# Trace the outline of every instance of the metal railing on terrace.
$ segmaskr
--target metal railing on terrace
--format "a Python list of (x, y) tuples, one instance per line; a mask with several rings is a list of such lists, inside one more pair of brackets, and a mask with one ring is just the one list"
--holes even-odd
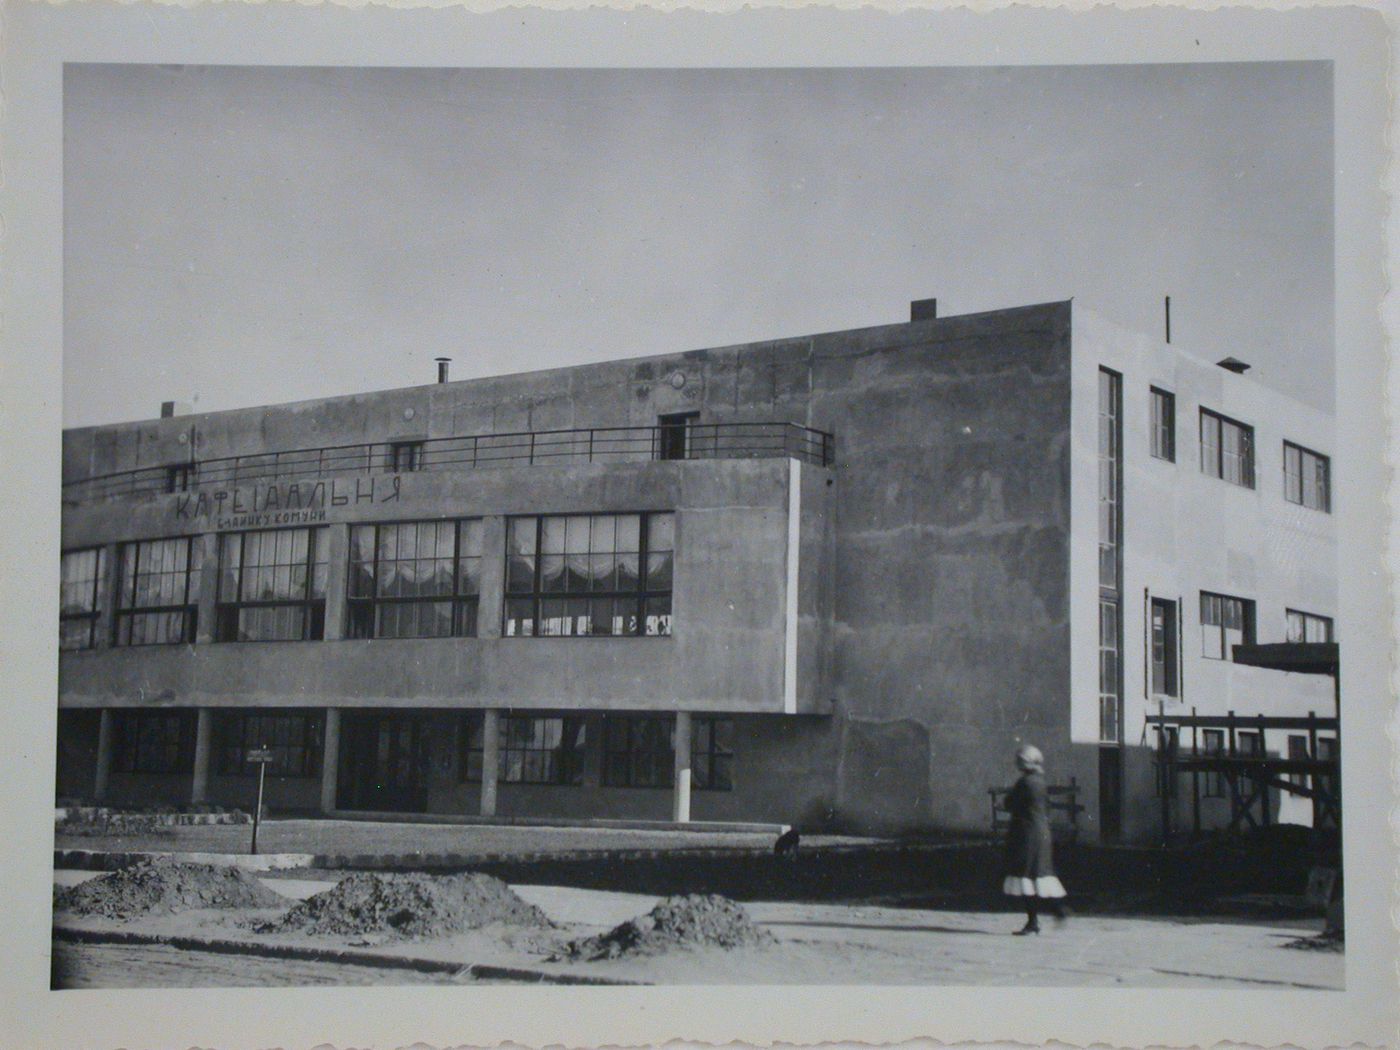
[(688, 459), (790, 458), (825, 467), (833, 462), (833, 435), (788, 422), (754, 423), (695, 423), (537, 431), (330, 446), (168, 464), (119, 472), (63, 483), (63, 497), (70, 501), (97, 500), (138, 494), (177, 492), (202, 486), (371, 473), (401, 473), (585, 462), (609, 463)]

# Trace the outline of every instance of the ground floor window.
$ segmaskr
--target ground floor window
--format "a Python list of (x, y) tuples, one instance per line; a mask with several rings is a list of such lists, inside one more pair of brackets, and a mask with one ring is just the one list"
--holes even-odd
[[(610, 716), (605, 717), (603, 784), (610, 787), (651, 787), (668, 788), (674, 786), (674, 718), (670, 716)], [(691, 740), (692, 788), (696, 790), (732, 790), (733, 720), (707, 716), (692, 717)]]
[[(1214, 729), (1205, 729), (1201, 731), (1202, 749), (1207, 756), (1219, 755), (1224, 752), (1224, 730)], [(1211, 771), (1205, 773), (1203, 784), (1203, 796), (1208, 797), (1224, 797), (1224, 783), (1222, 775), (1218, 772)]]
[[(498, 781), (502, 783), (556, 785), (582, 785), (587, 743), (587, 726), (583, 716), (548, 716), (504, 715), (498, 721)], [(459, 731), (459, 771), (465, 782), (480, 782), (482, 778), (484, 721), (481, 715), (473, 713), (464, 718)]]
[(190, 711), (122, 711), (115, 713), (116, 744), (113, 768), (123, 772), (134, 773), (166, 774), (191, 772), (193, 768), (194, 736), (194, 716)]
[(310, 777), (320, 775), (321, 723), (319, 717), (303, 713), (235, 714), (225, 719), (220, 729), (219, 756), (219, 772), (230, 775), (256, 773), (257, 769), (246, 761), (247, 752), (254, 750), (271, 750), (274, 760), (267, 765), (267, 775), (287, 777)]

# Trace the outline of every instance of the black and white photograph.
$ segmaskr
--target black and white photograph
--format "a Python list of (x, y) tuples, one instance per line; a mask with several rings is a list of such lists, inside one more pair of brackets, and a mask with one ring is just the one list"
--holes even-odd
[(1388, 902), (1347, 894), (1358, 806), (1382, 827), (1389, 784), (1353, 780), (1351, 746), (1383, 750), (1390, 695), (1356, 687), (1390, 622), (1356, 616), (1347, 581), (1384, 564), (1348, 537), (1347, 515), (1372, 504), (1383, 448), (1350, 441), (1357, 401), (1339, 399), (1346, 226), (1337, 63), (1296, 51), (1229, 60), (828, 62), (301, 60), (237, 49), (218, 62), (175, 47), (164, 57), (66, 56), (57, 85), (61, 257), (53, 520), (25, 607), (45, 633), (47, 767), (34, 777), (54, 816), (46, 993), (60, 1012), (94, 991), (309, 988), (487, 997), (517, 984), (589, 998), (648, 988), (961, 989), (986, 1006), (1019, 989), (1101, 994), (1218, 995), (1325, 1010), (1361, 986), (1347, 940)]

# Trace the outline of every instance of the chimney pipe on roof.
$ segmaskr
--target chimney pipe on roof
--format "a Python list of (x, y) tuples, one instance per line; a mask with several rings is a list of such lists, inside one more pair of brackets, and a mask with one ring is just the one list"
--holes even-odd
[(911, 322), (937, 319), (937, 298), (930, 299), (918, 300), (911, 302)]
[(1164, 301), (1165, 317), (1165, 343), (1171, 344), (1171, 296), (1166, 296)]
[(160, 418), (171, 418), (190, 414), (191, 410), (191, 406), (188, 402), (172, 401), (165, 401), (161, 403)]
[(446, 383), (448, 379), (449, 364), (453, 358), (440, 356), (434, 359), (437, 363), (437, 381), (439, 384)]

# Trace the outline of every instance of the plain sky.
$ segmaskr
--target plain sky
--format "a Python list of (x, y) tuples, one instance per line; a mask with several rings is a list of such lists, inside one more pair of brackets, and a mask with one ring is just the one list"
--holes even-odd
[(453, 379), (906, 321), (910, 299), (937, 297), (944, 316), (1071, 297), (1132, 328), (1159, 335), (1165, 294), (1173, 297), (1173, 344), (1214, 360), (1230, 354), (1250, 362), (1262, 383), (1330, 410), (1334, 352), (1331, 68), (1325, 62), (1091, 67), (742, 70), (426, 70), (80, 65), (67, 67), (64, 85), (64, 423), (67, 427), (153, 417), (165, 399), (206, 411), (432, 382), (435, 355), (453, 356)]

